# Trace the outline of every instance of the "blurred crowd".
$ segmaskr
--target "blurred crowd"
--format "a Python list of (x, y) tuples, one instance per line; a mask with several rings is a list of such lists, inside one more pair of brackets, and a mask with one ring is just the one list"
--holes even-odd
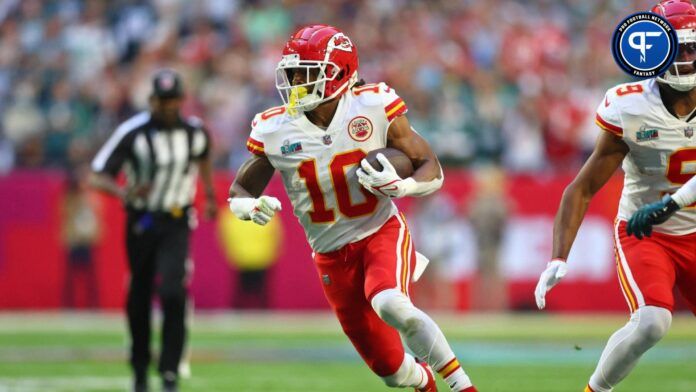
[(215, 163), (219, 168), (235, 169), (247, 155), (244, 144), (253, 114), (281, 103), (274, 86), (274, 71), (283, 44), (296, 27), (311, 23), (330, 23), (344, 30), (359, 48), (361, 77), (368, 82), (386, 81), (406, 100), (412, 125), (429, 140), (445, 164), (452, 165), (485, 162), (500, 163), (508, 171), (545, 171), (577, 167), (592, 149), (597, 132), (592, 114), (608, 86), (626, 80), (612, 60), (609, 44), (613, 29), (622, 17), (651, 5), (646, 1), (606, 0), (475, 1), (341, 0), (306, 1), (234, 0), (1, 0), (0, 5), (0, 173), (16, 168), (63, 167), (87, 160), (123, 119), (147, 107), (150, 75), (159, 67), (173, 67), (183, 74), (188, 94), (184, 112), (202, 117), (213, 134)]

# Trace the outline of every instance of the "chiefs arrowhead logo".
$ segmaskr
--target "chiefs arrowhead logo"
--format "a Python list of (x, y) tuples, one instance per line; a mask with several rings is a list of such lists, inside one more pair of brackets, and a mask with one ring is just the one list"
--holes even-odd
[(349, 52), (353, 52), (353, 45), (349, 38), (342, 33), (338, 33), (331, 38), (328, 45), (328, 50), (330, 51), (335, 49), (344, 51)]
[(350, 121), (348, 127), (348, 132), (350, 137), (354, 140), (358, 142), (363, 142), (369, 139), (373, 132), (373, 126), (371, 122), (367, 117), (361, 116), (357, 116)]

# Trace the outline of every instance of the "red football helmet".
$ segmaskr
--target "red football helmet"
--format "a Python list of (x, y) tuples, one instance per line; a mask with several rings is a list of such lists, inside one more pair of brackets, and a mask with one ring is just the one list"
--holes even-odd
[(696, 67), (693, 65), (696, 60), (696, 7), (692, 4), (690, 0), (666, 0), (661, 2), (652, 8), (650, 11), (666, 18), (676, 31), (679, 44), (677, 58), (671, 67), (663, 74), (656, 78), (661, 82), (667, 84), (676, 90), (681, 91), (688, 91), (696, 87)]
[[(276, 69), (276, 86), (284, 102), (289, 108), (305, 111), (311, 111), (319, 105), (345, 92), (357, 81), (358, 57), (357, 48), (347, 36), (337, 28), (326, 25), (311, 25), (302, 28), (292, 35), (283, 50), (283, 56)], [(292, 86), (293, 70), (302, 69), (306, 72), (305, 83)], [(317, 78), (313, 79), (315, 73)]]

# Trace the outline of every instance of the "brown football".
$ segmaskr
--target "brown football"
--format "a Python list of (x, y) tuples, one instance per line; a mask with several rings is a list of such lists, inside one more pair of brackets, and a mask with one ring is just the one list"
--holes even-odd
[(392, 148), (380, 148), (382, 149), (373, 150), (369, 152), (365, 159), (378, 171), (382, 171), (383, 167), (376, 158), (377, 154), (382, 153), (389, 161), (395, 169), (400, 178), (405, 178), (409, 177), (413, 174), (414, 170), (411, 160), (400, 150)]

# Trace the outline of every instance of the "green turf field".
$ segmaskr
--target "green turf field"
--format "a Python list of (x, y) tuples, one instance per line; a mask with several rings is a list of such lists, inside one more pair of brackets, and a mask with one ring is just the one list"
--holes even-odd
[[(181, 391), (380, 391), (389, 390), (361, 363), (330, 314), (197, 314), (192, 329), (192, 378), (183, 381)], [(513, 392), (518, 391), (581, 391), (592, 371), (607, 337), (626, 320), (621, 316), (480, 315), (446, 316), (436, 314), (434, 318), (440, 323), (464, 366), (481, 391)], [(125, 362), (125, 325), (122, 316), (113, 314), (0, 314), (0, 391), (126, 391), (129, 384), (129, 374)], [(632, 374), (616, 391), (649, 392), (696, 392), (696, 320), (687, 316), (676, 316), (669, 336), (650, 351)], [(159, 386), (158, 379), (152, 378), (153, 386)]]

